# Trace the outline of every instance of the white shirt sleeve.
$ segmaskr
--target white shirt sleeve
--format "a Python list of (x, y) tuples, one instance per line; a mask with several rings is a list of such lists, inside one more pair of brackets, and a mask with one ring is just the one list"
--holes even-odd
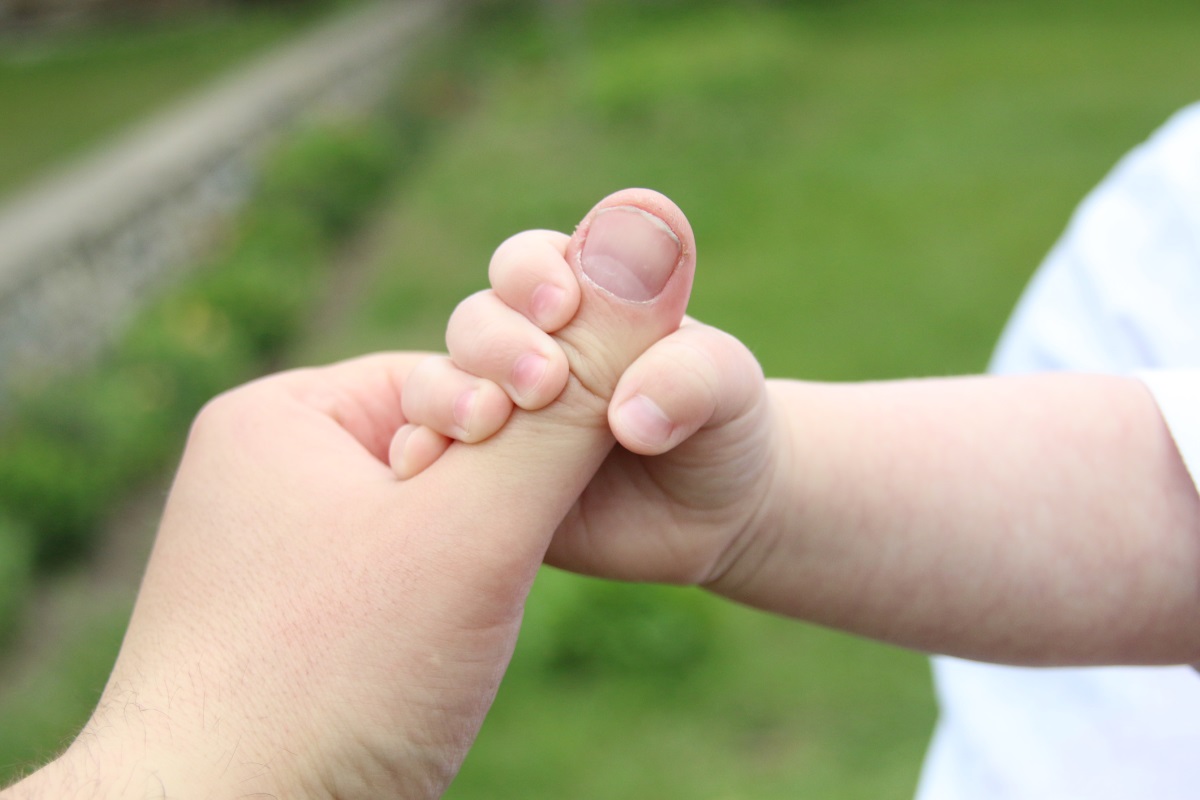
[[(1200, 488), (1200, 103), (1182, 111), (1147, 142), (1127, 156), (1082, 205), (1024, 295), (1002, 339), (991, 366), (996, 373), (1027, 373), (1069, 369), (1140, 377), (1154, 397), (1192, 479)], [(1159, 800), (1196, 800), (1200, 792), (1200, 680), (1190, 667), (1150, 667), (1032, 669), (980, 664), (949, 658), (935, 658), (934, 669), (942, 713), (922, 778), (919, 800), (1030, 800), (1124, 800), (1143, 797)]]
[(1200, 488), (1200, 369), (1163, 369), (1140, 371), (1136, 374), (1150, 390), (1156, 401), (1193, 482)]
[(1081, 205), (1026, 291), (1006, 329), (992, 363), (992, 370), (999, 373), (1069, 370), (1126, 374), (1145, 369), (1200, 369), (1200, 108), (1199, 104), (1182, 112), (1147, 142), (1128, 155)]
[(1126, 157), (1078, 209), (1066, 231), (1026, 291), (1003, 336), (992, 363), (992, 372), (1008, 373), (1066, 370), (1135, 375), (1142, 379), (1155, 398), (1194, 482), (1200, 488), (1200, 108), (1198, 104), (1179, 113), (1171, 122)]

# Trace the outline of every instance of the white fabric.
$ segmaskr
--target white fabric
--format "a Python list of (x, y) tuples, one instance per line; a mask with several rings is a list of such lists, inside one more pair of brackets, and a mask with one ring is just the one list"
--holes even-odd
[[(1139, 375), (1154, 395), (1193, 478), (1200, 484), (1200, 108), (1198, 104), (1179, 113), (1146, 143), (1125, 158), (1080, 207), (1065, 234), (1030, 284), (1003, 336), (993, 363), (993, 371), (1007, 373), (1070, 369)], [(938, 657), (933, 665), (942, 712), (918, 790), (918, 800), (1106, 800), (1200, 798), (1200, 676), (1189, 667), (1058, 669), (1012, 668)]]
[(1193, 482), (1200, 486), (1200, 369), (1161, 369), (1141, 371), (1134, 373), (1147, 385), (1157, 402)]

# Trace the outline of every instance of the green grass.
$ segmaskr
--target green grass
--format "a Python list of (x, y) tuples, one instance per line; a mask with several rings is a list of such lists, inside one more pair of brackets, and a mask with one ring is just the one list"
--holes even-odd
[[(709, 651), (686, 664), (648, 662), (633, 670), (605, 663), (584, 671), (555, 669), (545, 659), (547, 640), (555, 636), (556, 605), (595, 600), (593, 582), (546, 570), (535, 587), (518, 651), (480, 738), (448, 795), (454, 798), (572, 797), (584, 800), (633, 797), (676, 798), (752, 798), (903, 797), (909, 793), (932, 719), (925, 659), (738, 607), (698, 593), (691, 601), (710, 618)], [(622, 595), (651, 595), (635, 619), (648, 620), (673, 596), (695, 590), (619, 587)], [(585, 637), (605, 626), (593, 619), (576, 634)], [(641, 643), (634, 634), (625, 646), (636, 651)]]
[(262, 8), (254, 11), (210, 10), (173, 20), (115, 25), (84, 31), (0, 39), (0, 180), (0, 196), (20, 187), (43, 171), (77, 155), (145, 115), (184, 95), (222, 72), (292, 34), (328, 11), (330, 2)]
[(72, 613), (60, 645), (49, 649), (37, 669), (24, 676), (20, 685), (5, 687), (0, 699), (0, 787), (29, 771), (63, 750), (83, 727), (100, 696), (115, 658), (129, 618), (130, 605), (126, 596), (96, 596), (83, 585), (69, 589), (69, 603)]

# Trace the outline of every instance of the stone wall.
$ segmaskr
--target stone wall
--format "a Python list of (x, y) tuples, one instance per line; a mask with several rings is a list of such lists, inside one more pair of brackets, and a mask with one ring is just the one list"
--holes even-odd
[(15, 29), (21, 32), (67, 25), (92, 23), (101, 20), (125, 17), (132, 14), (142, 16), (149, 14), (167, 15), (205, 4), (202, 0), (0, 0), (0, 31), (6, 32)]
[(106, 346), (149, 295), (195, 263), (252, 187), (256, 164), (270, 142), (286, 129), (314, 116), (363, 112), (378, 100), (398, 69), (407, 46), (439, 19), (444, 3), (394, 0), (343, 16), (177, 108), (129, 133), (125, 138), (0, 207), (0, 411), (16, 386), (45, 379), (88, 361)]

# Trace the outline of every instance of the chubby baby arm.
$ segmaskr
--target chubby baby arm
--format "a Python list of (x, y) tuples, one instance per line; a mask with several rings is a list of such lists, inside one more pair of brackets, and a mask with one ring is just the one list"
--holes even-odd
[(791, 452), (779, 492), (789, 498), (767, 560), (742, 562), (727, 577), (726, 593), (750, 604), (918, 649), (1004, 663), (1051, 665), (1191, 663), (1200, 658), (1200, 631), (1193, 612), (1200, 600), (1200, 499), (1153, 399), (1140, 380), (1093, 374), (1045, 374), (1025, 376), (979, 376), (851, 384), (771, 382)]

